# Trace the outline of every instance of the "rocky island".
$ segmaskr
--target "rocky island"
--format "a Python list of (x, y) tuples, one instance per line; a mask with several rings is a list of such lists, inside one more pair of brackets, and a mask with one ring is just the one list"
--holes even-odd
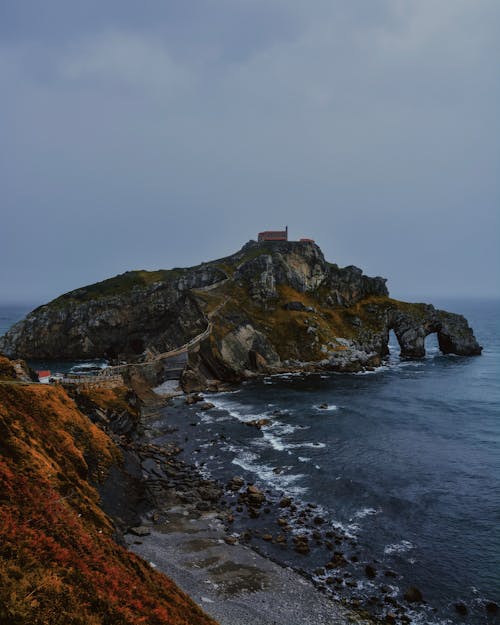
[(425, 336), (435, 332), (443, 354), (476, 355), (482, 352), (464, 316), (436, 309), (430, 304), (400, 302), (389, 297), (385, 278), (365, 276), (360, 268), (350, 266), (343, 268), (326, 261), (320, 248), (313, 241), (250, 241), (233, 255), (190, 268), (153, 271), (131, 271), (107, 280), (72, 291), (33, 311), (0, 339), (0, 350), (8, 356), (32, 359), (77, 359), (98, 358), (131, 363), (150, 362), (149, 376), (155, 383), (162, 380), (164, 362), (159, 356), (177, 351), (185, 353), (182, 376), (184, 386), (190, 390), (203, 389), (212, 381), (237, 382), (260, 373), (309, 370), (357, 371), (379, 365), (388, 353), (389, 332), (394, 329), (403, 358), (422, 358), (425, 354)]

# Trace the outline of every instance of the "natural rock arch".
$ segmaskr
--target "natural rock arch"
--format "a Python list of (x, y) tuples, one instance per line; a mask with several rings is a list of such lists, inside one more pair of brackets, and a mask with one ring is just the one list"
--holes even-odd
[(426, 353), (425, 348), (425, 338), (431, 334), (436, 333), (440, 351), (444, 354), (471, 355), (481, 353), (481, 348), (477, 343), (471, 329), (463, 316), (435, 309), (432, 305), (424, 305), (417, 311), (413, 310), (403, 311), (399, 309), (394, 309), (388, 312), (387, 319), (386, 334), (388, 343), (390, 329), (394, 331), (400, 348), (400, 354), (402, 358), (424, 358)]

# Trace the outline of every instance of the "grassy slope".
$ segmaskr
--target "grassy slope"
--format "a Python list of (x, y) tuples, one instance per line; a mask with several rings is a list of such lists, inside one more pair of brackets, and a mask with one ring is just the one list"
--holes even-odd
[[(322, 305), (314, 293), (301, 293), (287, 286), (278, 286), (278, 298), (269, 301), (267, 309), (253, 301), (245, 289), (231, 284), (225, 284), (218, 289), (198, 295), (205, 303), (207, 313), (212, 311), (228, 297), (230, 298), (213, 320), (215, 337), (220, 340), (228, 333), (235, 329), (242, 315), (248, 319), (254, 327), (268, 336), (282, 359), (293, 358), (303, 358), (313, 361), (321, 360), (325, 356), (320, 350), (321, 345), (331, 343), (330, 350), (345, 350), (344, 346), (335, 344), (336, 338), (355, 339), (360, 329), (352, 321), (358, 318), (366, 330), (381, 331), (380, 315), (372, 313), (375, 309), (381, 313), (387, 308), (407, 309), (415, 313), (424, 305), (408, 304), (386, 297), (368, 297), (348, 308), (333, 308)], [(314, 308), (316, 312), (289, 311), (283, 308), (284, 304), (291, 301), (300, 302), (305, 306)], [(312, 324), (317, 330), (314, 334), (308, 333), (308, 329)], [(318, 340), (314, 341), (316, 335)]]
[(31, 625), (86, 624), (208, 625), (214, 622), (202, 613), (197, 606), (168, 579), (155, 571), (147, 564), (115, 543), (111, 536), (113, 529), (110, 521), (100, 509), (97, 493), (89, 481), (102, 475), (108, 465), (118, 460), (121, 453), (106, 435), (77, 410), (73, 402), (62, 389), (37, 385), (22, 385), (8, 382), (0, 385), (0, 623)]

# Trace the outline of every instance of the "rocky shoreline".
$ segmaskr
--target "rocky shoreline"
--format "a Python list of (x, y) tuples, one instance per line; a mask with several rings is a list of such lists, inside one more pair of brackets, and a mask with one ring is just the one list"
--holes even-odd
[[(142, 432), (122, 444), (128, 458), (121, 482), (126, 492), (131, 492), (135, 505), (125, 510), (111, 493), (116, 493), (116, 473), (101, 488), (103, 507), (115, 520), (120, 530), (118, 540), (172, 579), (206, 611), (223, 625), (242, 625), (258, 622), (264, 625), (302, 625), (309, 623), (353, 622), (368, 625), (377, 621), (357, 606), (342, 605), (323, 593), (303, 574), (281, 565), (261, 552), (251, 538), (259, 537), (259, 530), (234, 531), (234, 526), (248, 517), (257, 517), (261, 510), (271, 518), (282, 508), (271, 511), (272, 501), (255, 486), (236, 476), (229, 484), (223, 485), (204, 477), (198, 468), (182, 458), (181, 440), (186, 434), (168, 426), (157, 429), (155, 423), (163, 411), (156, 406), (147, 410), (141, 421)], [(195, 411), (211, 405), (196, 401), (200, 396), (187, 396), (187, 407), (171, 407), (175, 410), (186, 410), (186, 416), (194, 417), (191, 407), (196, 402)], [(305, 543), (298, 540), (295, 548), (300, 551)], [(290, 500), (288, 512), (292, 513), (295, 507)], [(289, 529), (277, 524), (283, 534)], [(270, 540), (264, 534), (262, 540)]]
[[(314, 505), (299, 501), (259, 487), (237, 475), (223, 485), (205, 477), (199, 467), (192, 463), (197, 451), (191, 435), (201, 414), (214, 405), (199, 393), (176, 399), (175, 404), (168, 400), (151, 405), (144, 411), (137, 434), (122, 443), (128, 457), (126, 475), (121, 478), (123, 493), (131, 492), (134, 505), (127, 494), (128, 513), (116, 498), (116, 473), (101, 488), (103, 507), (117, 522), (123, 543), (172, 578), (210, 614), (224, 625), (255, 622), (258, 602), (258, 623), (310, 623), (311, 610), (317, 610), (314, 623), (337, 621), (367, 623), (380, 622), (409, 624), (412, 609), (425, 603), (419, 588), (406, 587), (403, 600), (396, 599), (393, 585), (398, 576), (395, 571), (382, 569), (377, 562), (362, 562), (356, 539), (339, 528), (332, 528), (331, 521)], [(362, 578), (379, 583), (371, 595), (357, 591), (361, 572)], [(181, 413), (185, 427), (171, 427), (168, 416), (174, 412)], [(312, 573), (308, 565), (310, 557), (323, 562)], [(305, 559), (303, 567), (297, 565), (297, 557)], [(293, 615), (284, 608), (295, 604)], [(205, 442), (217, 449), (215, 440)], [(276, 594), (280, 588), (282, 595), (278, 601)], [(304, 595), (296, 602), (297, 593)]]

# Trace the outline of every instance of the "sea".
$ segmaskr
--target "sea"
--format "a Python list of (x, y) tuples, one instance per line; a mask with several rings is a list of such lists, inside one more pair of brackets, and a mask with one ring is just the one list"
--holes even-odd
[[(426, 602), (410, 611), (413, 624), (499, 623), (499, 615), (486, 614), (485, 603), (500, 601), (500, 300), (431, 300), (437, 307), (465, 315), (484, 351), (479, 357), (444, 356), (440, 353), (435, 335), (427, 338), (425, 359), (414, 361), (401, 360), (396, 339), (391, 335), (388, 362), (374, 371), (352, 374), (277, 375), (246, 383), (231, 392), (209, 396), (216, 409), (201, 412), (193, 409), (193, 441), (197, 454), (197, 463), (207, 475), (225, 482), (237, 474), (280, 497), (284, 495), (315, 507), (333, 528), (339, 528), (353, 539), (359, 559), (357, 593), (373, 594), (376, 585), (388, 584), (394, 597), (400, 598), (406, 587), (419, 587)], [(282, 556), (269, 545), (271, 556), (314, 577), (316, 562), (304, 566), (304, 556), (288, 552)], [(29, 307), (0, 307), (0, 334), (28, 311)], [(364, 563), (373, 563), (378, 571), (389, 570), (397, 572), (396, 578), (368, 580), (364, 574)], [(245, 422), (258, 419), (269, 420), (262, 428), (248, 427)], [(463, 601), (468, 614), (458, 615), (454, 605)], [(206, 442), (217, 440), (216, 449)]]

